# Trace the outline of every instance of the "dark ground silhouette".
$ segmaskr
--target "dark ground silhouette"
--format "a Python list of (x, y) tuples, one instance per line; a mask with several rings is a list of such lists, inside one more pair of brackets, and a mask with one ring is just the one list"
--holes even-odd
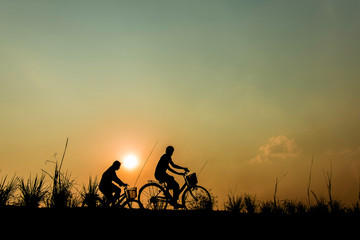
[(213, 211), (209, 212), (199, 211), (183, 211), (179, 210), (163, 211), (142, 211), (118, 209), (82, 208), (50, 209), (52, 208), (36, 209), (9, 208), (0, 210), (2, 233), (15, 234), (16, 237), (35, 237), (42, 239), (56, 238), (77, 239), (104, 239), (108, 237), (128, 237), (136, 239), (147, 238), (172, 238), (176, 237), (191, 239), (197, 239), (216, 238), (221, 239), (264, 238), (268, 239), (273, 237), (290, 239), (302, 237), (322, 238), (338, 236), (342, 239), (350, 239), (358, 237), (359, 217), (349, 216), (293, 216), (283, 215), (279, 216), (261, 215), (234, 215), (225, 211)]

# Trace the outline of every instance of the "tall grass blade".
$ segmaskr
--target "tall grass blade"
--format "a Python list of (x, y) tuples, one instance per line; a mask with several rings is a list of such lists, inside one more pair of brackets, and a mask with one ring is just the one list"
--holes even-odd
[(311, 162), (310, 170), (309, 179), (307, 187), (307, 191), (308, 203), (309, 207), (311, 204), (310, 193), (311, 185), (312, 171), (314, 159), (314, 154), (313, 154)]
[(69, 137), (68, 136), (66, 141), (64, 150), (61, 161), (59, 168), (59, 172), (61, 172), (61, 169), (63, 162), (66, 152), (68, 144)]

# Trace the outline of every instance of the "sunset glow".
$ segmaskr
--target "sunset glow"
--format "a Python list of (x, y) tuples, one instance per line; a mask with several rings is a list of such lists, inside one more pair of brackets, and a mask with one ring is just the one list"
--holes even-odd
[(133, 169), (137, 167), (138, 163), (138, 159), (135, 155), (131, 154), (129, 154), (124, 157), (122, 165), (127, 169)]
[[(169, 145), (175, 148), (172, 158), (174, 163), (197, 173), (208, 161), (199, 178), (199, 184), (211, 190), (218, 201), (218, 208), (222, 209), (230, 191), (255, 195), (258, 200), (274, 199), (275, 181), (286, 173), (277, 193), (279, 199), (295, 199), (308, 202), (309, 175), (311, 170), (311, 192), (326, 196), (328, 189), (323, 175), (332, 171), (332, 197), (349, 205), (358, 200), (360, 169), (360, 1), (328, 1), (243, 0), (151, 1), (47, 1), (33, 0), (29, 1), (0, 1), (0, 180), (15, 175), (20, 178), (52, 171), (50, 161), (62, 160), (65, 140), (69, 137), (69, 143), (62, 167), (62, 171), (69, 171), (78, 185), (87, 184), (89, 176), (100, 178), (117, 158), (122, 164), (116, 175), (131, 186), (138, 179), (137, 188), (156, 178), (154, 174), (158, 162)], [(181, 176), (169, 172), (180, 185), (185, 181)], [(46, 181), (51, 182), (50, 176), (46, 176)]]

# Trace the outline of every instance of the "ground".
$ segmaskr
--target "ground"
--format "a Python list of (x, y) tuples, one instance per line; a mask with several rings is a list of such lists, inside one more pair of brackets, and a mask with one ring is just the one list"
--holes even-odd
[(338, 216), (327, 215), (323, 216), (253, 215), (234, 215), (228, 212), (222, 211), (203, 212), (199, 211), (141, 211), (114, 209), (105, 209), (69, 208), (60, 210), (56, 209), (34, 209), (10, 208), (0, 209), (2, 228), (6, 230), (12, 229), (10, 232), (28, 237), (32, 236), (37, 237), (41, 236), (54, 237), (73, 237), (77, 236), (83, 238), (98, 236), (102, 239), (119, 234), (119, 238), (139, 238), (139, 236), (151, 238), (169, 236), (167, 237), (183, 236), (187, 238), (194, 238), (206, 236), (221, 235), (223, 239), (236, 236), (243, 238), (251, 236), (261, 237), (269, 237), (290, 236), (295, 237), (299, 236), (310, 237), (319, 236), (323, 237), (338, 234), (343, 238), (347, 235), (354, 237), (357, 233), (360, 220), (360, 216), (352, 216), (348, 215)]

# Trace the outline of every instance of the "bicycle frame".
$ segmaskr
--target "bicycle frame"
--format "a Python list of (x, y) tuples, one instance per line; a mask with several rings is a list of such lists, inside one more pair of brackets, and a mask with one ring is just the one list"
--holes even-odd
[[(184, 179), (184, 183), (179, 190), (179, 200), (185, 190), (188, 188), (191, 188), (187, 183), (186, 179), (187, 173), (183, 174), (185, 175), (182, 175)], [(173, 197), (169, 192), (169, 190), (167, 186), (168, 185), (164, 185), (163, 184), (164, 188), (165, 191), (164, 191), (167, 196), (166, 195), (167, 200), (171, 200)], [(160, 185), (162, 185), (161, 183)]]
[(124, 201), (125, 199), (126, 201), (126, 196), (125, 191), (124, 189), (124, 193), (120, 195), (118, 199), (117, 199), (115, 204), (116, 206), (120, 206)]
[(186, 191), (187, 188), (191, 188), (190, 187), (187, 183), (186, 178), (186, 174), (183, 175), (184, 181), (185, 181), (183, 185), (180, 189), (179, 192), (179, 198), (181, 196), (185, 189)]
[(173, 194), (171, 194), (167, 184), (163, 182), (149, 180), (147, 184), (143, 185), (140, 189), (139, 193), (138, 200), (145, 208), (153, 210), (160, 210), (166, 209), (167, 205), (169, 204), (175, 208), (196, 209), (210, 209), (211, 205), (211, 196), (209, 192), (203, 187), (197, 184), (197, 178), (195, 173), (189, 174), (189, 176), (186, 172), (183, 176), (184, 182), (179, 189), (179, 198), (181, 201), (180, 205), (173, 197)]
[(122, 204), (127, 200), (128, 200), (126, 196), (127, 185), (126, 187), (125, 185), (124, 190), (124, 191), (119, 197), (116, 201), (115, 204), (117, 206), (121, 206), (121, 204)]

